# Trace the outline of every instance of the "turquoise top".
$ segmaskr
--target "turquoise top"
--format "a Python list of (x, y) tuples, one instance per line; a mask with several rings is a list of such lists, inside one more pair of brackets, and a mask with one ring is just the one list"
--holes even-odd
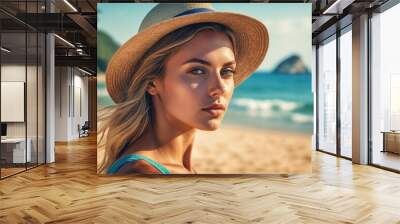
[(145, 156), (138, 154), (131, 154), (124, 156), (115, 161), (108, 169), (107, 172), (109, 174), (113, 174), (117, 172), (123, 165), (129, 162), (133, 162), (139, 160), (144, 160), (148, 162), (151, 165), (158, 170), (163, 174), (170, 174), (169, 170), (159, 163)]

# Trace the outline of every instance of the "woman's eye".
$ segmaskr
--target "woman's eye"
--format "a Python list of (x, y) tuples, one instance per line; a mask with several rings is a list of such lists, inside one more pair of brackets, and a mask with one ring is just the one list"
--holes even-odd
[(221, 75), (224, 76), (229, 76), (227, 77), (232, 76), (233, 76), (235, 72), (233, 69), (229, 68), (225, 69), (224, 68), (221, 72)]
[(196, 69), (193, 69), (189, 72), (195, 75), (201, 75), (206, 73), (204, 69), (198, 68), (194, 68)]

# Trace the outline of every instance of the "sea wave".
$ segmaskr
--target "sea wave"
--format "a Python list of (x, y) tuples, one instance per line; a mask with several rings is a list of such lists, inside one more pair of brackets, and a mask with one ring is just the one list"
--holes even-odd
[(240, 113), (245, 113), (242, 115), (257, 118), (264, 118), (278, 120), (285, 122), (289, 121), (290, 122), (301, 124), (307, 124), (313, 122), (313, 117), (312, 112), (313, 109), (312, 102), (302, 102), (288, 101), (276, 99), (268, 99), (260, 100), (248, 98), (239, 98), (233, 100), (231, 104), (233, 110)]
[(250, 112), (263, 112), (267, 113), (275, 111), (277, 112), (282, 111), (286, 111), (286, 112), (295, 110), (296, 109), (302, 107), (302, 104), (300, 103), (288, 101), (274, 99), (268, 100), (259, 100), (247, 98), (237, 98), (239, 99), (235, 99), (232, 103), (233, 105), (246, 110)]
[(296, 113), (294, 114), (292, 114), (291, 117), (292, 121), (296, 122), (297, 123), (306, 123), (313, 122), (313, 116), (307, 115)]

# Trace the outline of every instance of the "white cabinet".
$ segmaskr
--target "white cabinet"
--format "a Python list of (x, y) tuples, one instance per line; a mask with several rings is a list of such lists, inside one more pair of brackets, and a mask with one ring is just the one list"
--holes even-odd
[[(7, 161), (10, 162), (12, 153), (12, 163), (20, 163), (31, 162), (32, 160), (32, 155), (31, 151), (32, 146), (32, 142), (30, 138), (27, 138), (27, 140), (25, 143), (25, 138), (6, 138), (8, 139), (3, 139), (1, 140), (2, 148), (2, 152), (4, 146), (4, 151), (10, 151), (10, 158), (5, 160), (9, 160)], [(26, 152), (25, 149), (25, 144), (27, 143)]]

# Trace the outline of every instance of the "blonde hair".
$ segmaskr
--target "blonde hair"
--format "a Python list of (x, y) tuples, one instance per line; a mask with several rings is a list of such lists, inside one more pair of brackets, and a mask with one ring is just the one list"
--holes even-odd
[(200, 23), (196, 24), (192, 24), (176, 30), (166, 35), (147, 51), (133, 69), (132, 79), (130, 81), (129, 87), (126, 92), (126, 97), (124, 101), (115, 105), (109, 106), (99, 111), (99, 120), (98, 149), (104, 149), (103, 154), (99, 161), (98, 168), (98, 173), (105, 173), (106, 169), (119, 157), (126, 147), (132, 144), (141, 137), (144, 131), (152, 124), (151, 97), (146, 91), (147, 87), (152, 81), (163, 77), (164, 73), (164, 66), (166, 59), (179, 49), (179, 47), (193, 39), (199, 31), (210, 30), (217, 31), (225, 33), (230, 39), (233, 45), (234, 54), (236, 55), (235, 38), (233, 32), (228, 28), (220, 24), (214, 23)]

